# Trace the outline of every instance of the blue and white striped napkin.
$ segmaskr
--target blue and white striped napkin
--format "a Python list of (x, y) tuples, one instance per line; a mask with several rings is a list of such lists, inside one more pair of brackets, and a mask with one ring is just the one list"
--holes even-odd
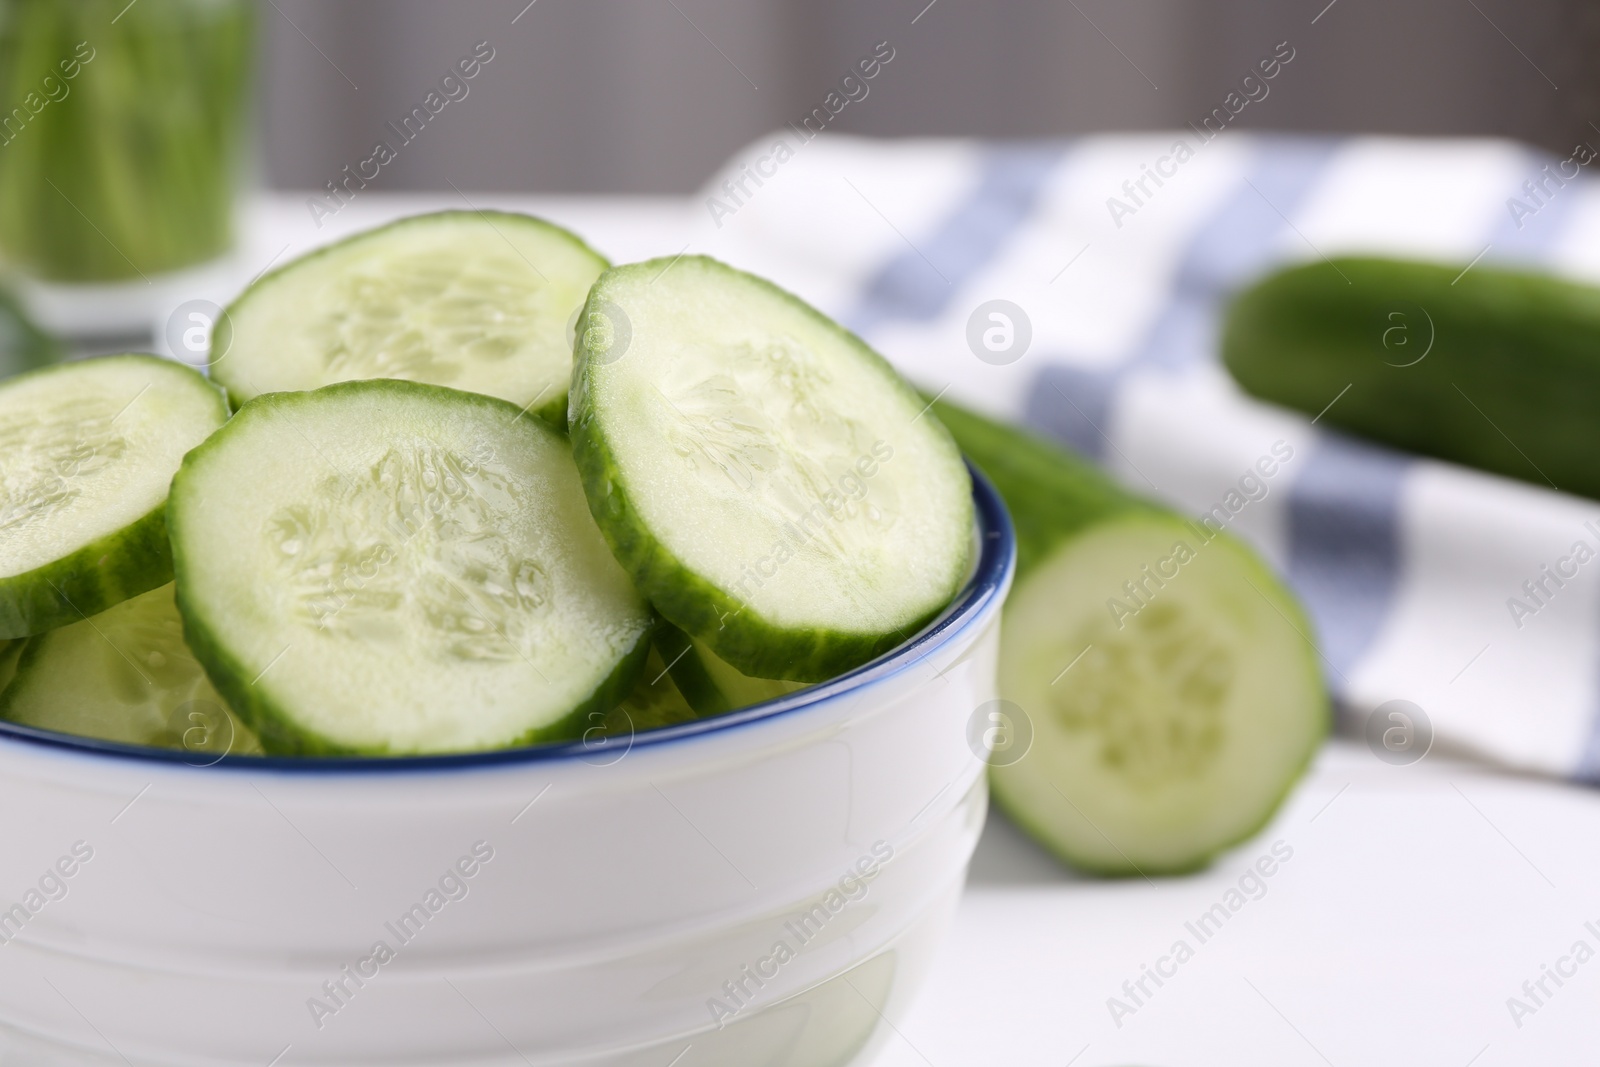
[(753, 143), (707, 186), (693, 247), (773, 278), (847, 322), (922, 386), (996, 415), (1023, 421), (1094, 457), (1125, 482), (1197, 516), (1210, 513), (1260, 549), (1307, 602), (1342, 713), (1357, 727), (1378, 706), (1400, 698), (1424, 709), (1435, 745), (1537, 773), (1600, 782), (1600, 560), (1600, 503), (1361, 442), (1241, 395), (1216, 360), (1222, 302), (1240, 285), (1275, 265), (1358, 251), (1468, 261), (1528, 261), (1568, 275), (1600, 281), (1600, 184), (1583, 177), (1557, 184), (1556, 160), (1508, 143), (1482, 140), (1302, 139), (1227, 133), (1203, 144), (1193, 132), (1006, 144), (943, 140), (873, 141), (825, 135), (803, 144), (791, 130)]

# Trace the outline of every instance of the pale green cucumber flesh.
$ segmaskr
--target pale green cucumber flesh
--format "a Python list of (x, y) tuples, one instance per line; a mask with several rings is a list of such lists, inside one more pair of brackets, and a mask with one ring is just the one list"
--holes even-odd
[(859, 339), (777, 287), (702, 256), (619, 267), (600, 277), (579, 319), (571, 415), (574, 449), (592, 511), (615, 554), (660, 613), (745, 675), (807, 682), (826, 680), (904, 642), (948, 603), (966, 576), (972, 551), (971, 482), (954, 444), (916, 392)]
[(405, 754), (480, 750), (578, 735), (589, 711), (611, 709), (631, 688), (648, 650), (653, 616), (609, 551), (590, 517), (565, 436), (504, 400), (398, 380), (342, 383), (311, 392), (272, 394), (247, 403), (222, 431), (186, 459), (174, 482), (169, 512), (181, 609), (190, 646), (230, 705), (250, 723), (270, 752), (317, 754)]
[(0, 638), (29, 636), (97, 614), (123, 600), (171, 580), (171, 555), (164, 522), (164, 508), (170, 481), (184, 454), (207, 437), (229, 417), (222, 394), (191, 368), (152, 356), (120, 355), (51, 366), (0, 383)]
[(310, 253), (256, 282), (229, 307), (214, 332), (210, 373), (240, 402), (271, 391), (306, 390), (346, 380), (396, 377), (500, 397), (564, 427), (571, 370), (570, 322), (606, 261), (570, 232), (531, 216), (499, 212), (449, 211), (404, 219)]
[(1063, 542), (1017, 582), (1005, 610), (999, 672), (1001, 697), (1018, 707), (1032, 731), (1031, 748), (1016, 762), (997, 761), (990, 771), (995, 798), (1021, 825), (1074, 866), (1109, 874), (1174, 873), (1192, 869), (1261, 828), (1301, 773), (1329, 726), (1327, 701), (1308, 625), (1296, 602), (1248, 550), (1223, 534), (1204, 539), (1204, 531), (1173, 516), (1132, 514), (1096, 525)]
[(13, 682), (0, 696), (0, 718), (38, 728), (123, 743), (180, 749), (201, 760), (262, 752), (256, 737), (228, 709), (185, 644), (171, 583), (125, 601), (95, 616), (31, 639)]
[(753, 678), (738, 671), (715, 654), (706, 643), (690, 637), (671, 623), (661, 623), (655, 635), (655, 644), (685, 700), (701, 716), (717, 715), (780, 697), (804, 687), (804, 683), (780, 680)]

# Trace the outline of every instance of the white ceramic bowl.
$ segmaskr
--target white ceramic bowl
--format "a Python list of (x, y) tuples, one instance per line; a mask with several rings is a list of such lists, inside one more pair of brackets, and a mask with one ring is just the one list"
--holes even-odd
[(119, 747), (0, 724), (0, 808), (6, 824), (0, 868), (0, 1056), (6, 1067), (383, 1065), (651, 1067), (836, 1067), (866, 1056), (922, 977), (959, 894), (987, 805), (983, 761), (966, 739), (973, 710), (992, 697), (999, 610), (1014, 568), (1011, 526), (994, 491), (980, 480), (975, 489), (982, 547), (975, 574), (948, 613), (903, 647), (831, 683), (737, 713), (651, 732), (601, 748), (580, 744), (465, 756), (371, 760), (226, 759), (205, 769), (185, 764), (183, 754)]

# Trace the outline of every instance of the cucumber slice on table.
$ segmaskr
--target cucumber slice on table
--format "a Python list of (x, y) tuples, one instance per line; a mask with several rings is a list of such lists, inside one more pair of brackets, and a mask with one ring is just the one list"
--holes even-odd
[(312, 252), (257, 281), (230, 306), (213, 333), (211, 374), (239, 404), (265, 392), (312, 389), (348, 379), (399, 378), (498, 396), (564, 427), (572, 362), (569, 323), (607, 261), (567, 230), (531, 216), (500, 212), (448, 211), (403, 219)]
[(1127, 493), (1097, 470), (1039, 439), (940, 402), (934, 406), (966, 453), (992, 480), (1012, 511), (1018, 538), (1018, 572), (1003, 617), (999, 677), (1001, 694), (1031, 724), (1032, 744), (1019, 758), (995, 758), (990, 775), (995, 800), (1026, 830), (1074, 866), (1110, 875), (1172, 873), (1194, 869), (1264, 825), (1303, 770), (1329, 726), (1328, 702), (1308, 621), (1292, 595), (1245, 545)]
[(718, 657), (704, 642), (692, 638), (670, 623), (661, 623), (655, 636), (655, 644), (669, 667), (672, 679), (688, 704), (701, 716), (717, 715), (779, 697), (803, 687), (805, 683), (748, 677)]
[(970, 479), (953, 443), (921, 398), (857, 337), (772, 284), (701, 256), (623, 266), (601, 276), (584, 307), (576, 347), (570, 433), (591, 508), (613, 551), (660, 613), (744, 674), (808, 682), (826, 680), (905, 641), (947, 604), (967, 575), (974, 534)]
[(190, 646), (218, 688), (272, 752), (394, 754), (487, 749), (582, 733), (588, 711), (609, 709), (629, 691), (648, 650), (653, 618), (594, 528), (565, 436), (504, 400), (402, 381), (368, 381), (265, 396), (247, 403), (222, 431), (187, 457), (173, 484), (169, 515), (177, 576), (177, 597)]
[(230, 754), (259, 754), (262, 748), (252, 732), (228, 710), (184, 642), (171, 582), (119, 604), (96, 616), (31, 639), (12, 685), (0, 696), (0, 718), (35, 727), (113, 741), (181, 749), (206, 762)]
[(1245, 391), (1322, 418), (1324, 422), (1391, 446), (1600, 499), (1600, 419), (1600, 288), (1529, 271), (1372, 258), (1351, 257), (1290, 268), (1270, 275), (1238, 295), (1228, 310), (1222, 345), (1223, 362)]
[(98, 613), (121, 601), (172, 580), (172, 563), (163, 513), (171, 479), (185, 453), (209, 436), (229, 416), (223, 395), (200, 375), (180, 364), (152, 356), (120, 355), (47, 367), (0, 383), (0, 639), (33, 635)]

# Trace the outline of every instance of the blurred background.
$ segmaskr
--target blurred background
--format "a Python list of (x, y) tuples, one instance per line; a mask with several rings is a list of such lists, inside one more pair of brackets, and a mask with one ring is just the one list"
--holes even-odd
[(1297, 50), (1292, 72), (1271, 85), (1270, 105), (1245, 108), (1241, 129), (1507, 135), (1565, 154), (1600, 121), (1600, 6), (1589, 0), (1403, 0), (1051, 0), (625, 0), (352, 0), (262, 0), (260, 23), (264, 55), (264, 166), (268, 183), (278, 188), (313, 188), (367, 154), (387, 122), (399, 120), (477, 40), (489, 41), (497, 57), (472, 85), (470, 99), (383, 170), (379, 183), (389, 190), (459, 188), (502, 191), (683, 193), (693, 189), (739, 146), (815, 108), (847, 69), (881, 39), (895, 47), (895, 59), (860, 105), (846, 108), (833, 129), (882, 136), (953, 134), (1006, 138), (1179, 127), (1200, 120), (1280, 40)]
[[(76, 350), (146, 344), (145, 335), (179, 299), (232, 293), (244, 279), (220, 275), (239, 246), (239, 210), (271, 203), (240, 198), (249, 189), (328, 193), (335, 181), (386, 192), (687, 194), (745, 144), (834, 103), (829, 131), (889, 137), (952, 135), (1005, 139), (1186, 128), (1220, 109), (1265, 56), (1294, 57), (1228, 127), (1319, 133), (1510, 136), (1565, 158), (1582, 138), (1600, 143), (1600, 4), (1578, 0), (1410, 0), (1402, 5), (1346, 0), (757, 0), (0, 0), (0, 357), (0, 372), (45, 358), (18, 306), (51, 333), (77, 338)], [(838, 106), (841, 81), (875, 52), (893, 59)]]

